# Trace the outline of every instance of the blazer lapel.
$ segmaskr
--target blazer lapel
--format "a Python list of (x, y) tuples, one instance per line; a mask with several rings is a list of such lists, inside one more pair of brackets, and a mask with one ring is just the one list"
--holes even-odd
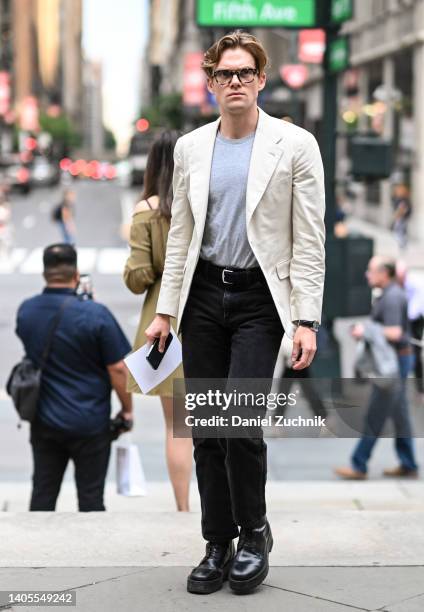
[(259, 108), (259, 117), (251, 156), (247, 186), (246, 207), (246, 224), (248, 225), (253, 214), (266, 188), (283, 152), (282, 141), (282, 137), (275, 135), (272, 124), (269, 120), (268, 115)]
[(211, 167), (216, 134), (220, 120), (220, 118), (207, 125), (200, 133), (193, 144), (190, 153), (189, 161), (190, 171), (190, 191), (192, 211), (196, 224), (200, 231), (199, 235), (203, 234), (203, 228), (206, 217), (208, 201)]

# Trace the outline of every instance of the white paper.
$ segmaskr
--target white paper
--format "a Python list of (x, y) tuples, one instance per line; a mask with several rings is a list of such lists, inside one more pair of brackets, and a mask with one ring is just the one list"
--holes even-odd
[(127, 366), (137, 383), (143, 393), (147, 393), (152, 389), (165, 380), (182, 363), (182, 349), (181, 344), (175, 333), (173, 337), (168, 349), (157, 370), (154, 370), (146, 359), (146, 357), (150, 349), (147, 343), (139, 349), (126, 357), (124, 360)]
[(142, 496), (146, 495), (146, 481), (139, 450), (136, 444), (123, 441), (116, 444), (116, 471), (117, 493), (126, 496)]

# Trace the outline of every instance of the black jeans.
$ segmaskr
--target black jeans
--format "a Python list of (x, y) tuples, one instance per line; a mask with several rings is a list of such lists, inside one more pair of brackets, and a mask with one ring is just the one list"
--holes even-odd
[[(277, 357), (284, 331), (271, 295), (264, 278), (240, 290), (211, 278), (197, 266), (182, 320), (182, 337), (184, 374), (187, 379), (206, 378), (272, 378)], [(238, 536), (239, 532), (238, 526), (252, 528), (262, 525), (266, 514), (265, 489), (267, 467), (266, 444), (262, 438), (194, 438), (194, 454), (199, 491), (201, 500), (203, 537), (208, 541), (225, 542)]]
[(84, 437), (71, 435), (64, 431), (54, 429), (37, 420), (31, 427), (31, 441), (34, 467), (33, 476), (33, 487), (30, 505), (30, 511), (54, 511), (63, 478), (69, 459), (73, 460), (75, 467), (75, 478), (77, 489), (79, 511), (105, 511), (103, 498), (105, 479), (109, 460), (111, 443), (109, 431), (88, 437)]

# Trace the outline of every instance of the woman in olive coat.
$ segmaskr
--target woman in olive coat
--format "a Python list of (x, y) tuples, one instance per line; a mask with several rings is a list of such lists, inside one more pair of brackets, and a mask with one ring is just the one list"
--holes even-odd
[[(126, 263), (124, 273), (125, 284), (134, 294), (146, 294), (133, 349), (136, 350), (147, 342), (144, 332), (154, 317), (161, 284), (161, 278), (164, 266), (167, 238), (170, 224), (172, 197), (173, 152), (176, 141), (180, 134), (175, 131), (164, 131), (155, 141), (150, 150), (146, 168), (142, 200), (135, 206), (130, 231), (130, 254)], [(173, 438), (173, 378), (184, 378), (181, 364), (166, 380), (147, 394), (160, 396), (164, 415), (166, 430), (166, 452), (168, 471), (174, 491), (178, 511), (189, 511), (189, 489), (192, 467), (192, 438)], [(134, 378), (129, 375), (128, 391), (135, 393), (142, 393)]]

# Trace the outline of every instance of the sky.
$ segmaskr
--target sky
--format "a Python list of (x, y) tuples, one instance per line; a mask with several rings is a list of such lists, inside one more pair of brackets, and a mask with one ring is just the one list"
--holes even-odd
[(103, 67), (103, 113), (105, 125), (113, 131), (118, 141), (118, 147), (122, 150), (131, 133), (131, 124), (137, 117), (140, 107), (140, 94), (141, 60), (147, 39), (148, 25), (148, 0), (84, 0), (83, 25), (83, 46), (86, 59), (100, 61)]

